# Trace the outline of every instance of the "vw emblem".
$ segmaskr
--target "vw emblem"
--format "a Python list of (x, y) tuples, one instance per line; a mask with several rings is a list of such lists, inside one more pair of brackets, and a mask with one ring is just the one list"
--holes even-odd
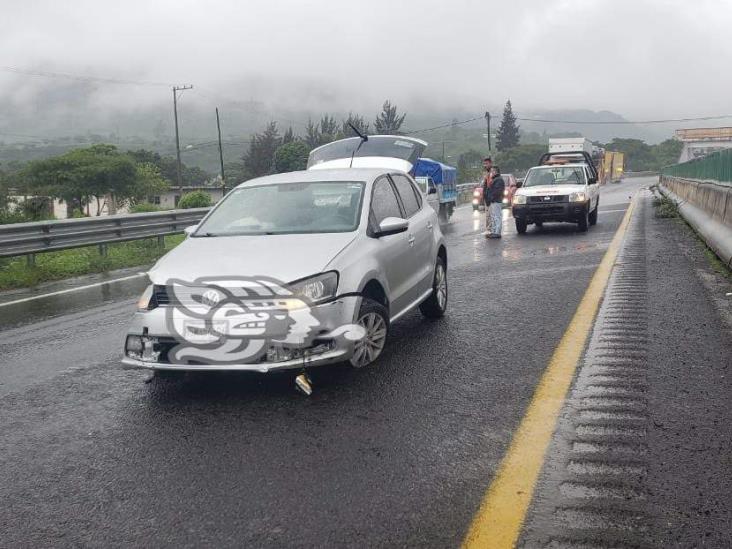
[(207, 290), (202, 297), (202, 301), (206, 304), (213, 306), (217, 305), (220, 299), (219, 293), (215, 290)]
[(551, 201), (551, 196), (545, 196), (544, 199), (544, 201)]

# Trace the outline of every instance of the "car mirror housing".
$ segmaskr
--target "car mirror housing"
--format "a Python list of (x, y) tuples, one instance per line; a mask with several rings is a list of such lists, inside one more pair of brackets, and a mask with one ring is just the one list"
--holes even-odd
[(597, 178), (592, 177), (588, 179), (588, 184), (597, 184)]
[(428, 193), (429, 195), (438, 193), (437, 192), (437, 190), (436, 186), (430, 186), (428, 189)]
[(523, 185), (523, 179), (517, 179), (516, 182), (516, 188), (521, 188)]
[(409, 223), (406, 219), (394, 217), (388, 217), (380, 222), (376, 236), (379, 237), (405, 232), (408, 228)]

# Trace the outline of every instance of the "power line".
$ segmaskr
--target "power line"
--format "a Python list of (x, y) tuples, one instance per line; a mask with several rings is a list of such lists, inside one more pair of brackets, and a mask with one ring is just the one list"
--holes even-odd
[(438, 126), (405, 132), (405, 135), (409, 135), (426, 132), (453, 126), (460, 125), (479, 120), (483, 119), (485, 115), (482, 115), (477, 117), (462, 121), (456, 121), (449, 123), (443, 124)]
[(637, 121), (583, 121), (561, 120), (554, 120), (531, 118), (525, 118), (517, 117), (516, 120), (520, 121), (544, 123), (580, 124), (591, 125), (644, 125), (682, 122), (720, 120), (732, 118), (732, 115), (720, 115), (716, 116), (698, 117), (653, 120)]
[(6, 66), (0, 66), (0, 71), (36, 77), (55, 78), (61, 78), (86, 82), (95, 82), (113, 84), (133, 85), (144, 86), (158, 86), (170, 87), (170, 84), (160, 82), (122, 79), (98, 77), (85, 75), (74, 75), (76, 74), (33, 70), (16, 67)]

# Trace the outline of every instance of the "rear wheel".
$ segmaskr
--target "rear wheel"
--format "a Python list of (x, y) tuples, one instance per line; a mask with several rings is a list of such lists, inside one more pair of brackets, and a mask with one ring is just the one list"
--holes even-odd
[(389, 327), (388, 311), (383, 305), (364, 296), (358, 313), (357, 324), (366, 330), (364, 337), (354, 343), (354, 352), (349, 362), (354, 368), (362, 368), (374, 362), (380, 355), (385, 345)]
[(420, 304), (420, 310), (423, 315), (428, 318), (439, 318), (443, 316), (447, 308), (448, 292), (446, 269), (444, 260), (438, 256), (433, 277), (432, 293), (427, 299)]
[(522, 235), (526, 233), (528, 224), (526, 220), (517, 218), (515, 220), (516, 229), (518, 233)]
[(599, 198), (598, 198), (595, 209), (589, 214), (589, 225), (592, 226), (597, 225), (599, 206)]

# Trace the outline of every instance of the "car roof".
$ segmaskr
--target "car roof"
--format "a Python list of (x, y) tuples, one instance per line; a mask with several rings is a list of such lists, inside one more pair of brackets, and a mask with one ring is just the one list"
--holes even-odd
[(537, 166), (532, 167), (531, 169), (545, 169), (575, 167), (579, 168), (581, 167), (585, 167), (587, 163), (567, 163), (565, 164), (548, 164)]
[(330, 169), (306, 170), (276, 174), (255, 178), (239, 184), (234, 188), (240, 188), (257, 185), (264, 185), (288, 183), (323, 182), (334, 181), (356, 181), (369, 183), (381, 175), (389, 173), (398, 173), (398, 170), (391, 170), (383, 168), (341, 168), (339, 169)]

